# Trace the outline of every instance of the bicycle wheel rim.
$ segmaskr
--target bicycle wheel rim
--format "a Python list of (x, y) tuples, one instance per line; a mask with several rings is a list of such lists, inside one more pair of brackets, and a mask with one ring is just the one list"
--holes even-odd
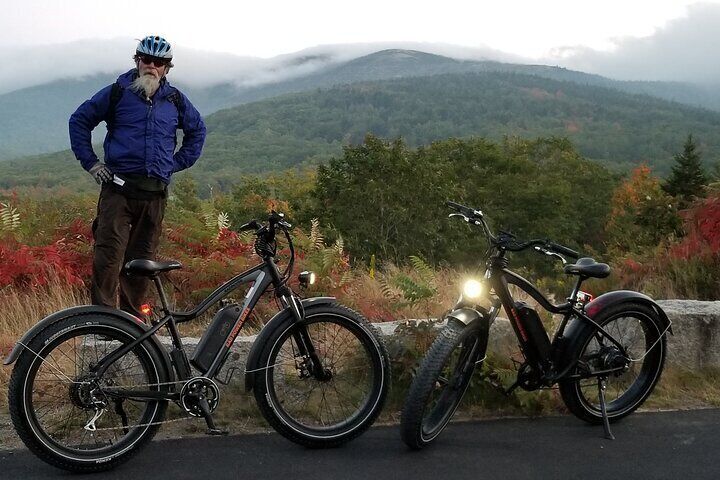
[(439, 434), (450, 420), (458, 407), (470, 382), (474, 370), (475, 362), (474, 353), (480, 340), (477, 336), (471, 336), (458, 343), (453, 348), (435, 383), (436, 387), (430, 393), (423, 416), (421, 431), (422, 439), (428, 440), (433, 438)]
[(323, 366), (332, 370), (332, 380), (320, 381), (312, 377), (301, 378), (296, 362), (297, 346), (293, 337), (297, 324), (288, 328), (279, 336), (270, 353), (265, 377), (268, 399), (273, 409), (285, 425), (303, 435), (326, 439), (346, 434), (363, 424), (368, 417), (372, 416), (380, 401), (385, 380), (380, 351), (370, 333), (345, 317), (328, 312), (307, 316), (303, 324), (307, 329)]
[[(631, 359), (642, 359), (631, 362), (629, 370), (617, 376), (611, 375), (607, 377), (605, 395), (608, 417), (619, 416), (637, 407), (649, 395), (661, 372), (661, 362), (663, 342), (658, 340), (660, 332), (658, 325), (644, 313), (635, 311), (626, 311), (612, 316), (601, 326), (622, 344)], [(595, 416), (602, 416), (598, 398), (597, 377), (587, 379), (576, 382), (575, 386), (581, 405)], [(591, 357), (599, 350), (600, 343), (596, 336), (591, 336), (582, 348), (581, 359)]]
[[(32, 363), (24, 381), (23, 392), (25, 410), (28, 423), (38, 440), (54, 453), (69, 459), (95, 461), (100, 458), (114, 457), (128, 450), (141, 438), (149, 426), (145, 425), (153, 418), (159, 407), (158, 401), (142, 402), (138, 405), (127, 401), (123, 402), (123, 409), (128, 417), (128, 427), (126, 432), (119, 413), (113, 410), (114, 402), (110, 403), (104, 414), (94, 422), (98, 430), (91, 432), (83, 428), (95, 414), (95, 410), (82, 408), (76, 404), (77, 397), (84, 395), (78, 391), (78, 387), (84, 384), (82, 377), (89, 365), (123, 343), (130, 343), (134, 338), (118, 328), (107, 326), (100, 328), (95, 326), (71, 329), (44, 345)], [(147, 351), (141, 345), (110, 366), (102, 381), (112, 380), (118, 386), (131, 388), (134, 384), (157, 383), (158, 372)], [(139, 380), (138, 367), (142, 369), (143, 380)], [(82, 342), (75, 341), (82, 336)]]

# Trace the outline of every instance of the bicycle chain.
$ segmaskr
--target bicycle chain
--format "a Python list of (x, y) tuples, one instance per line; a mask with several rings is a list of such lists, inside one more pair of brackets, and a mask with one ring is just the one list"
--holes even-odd
[[(188, 416), (184, 418), (166, 420), (158, 422), (152, 422), (141, 424), (116, 427), (106, 427), (96, 428), (92, 432), (100, 431), (119, 430), (172, 423), (196, 419), (196, 421), (199, 417)], [(65, 378), (68, 384), (84, 384), (89, 382), (79, 382), (71, 379), (61, 371), (42, 357), (36, 352), (28, 346), (20, 342), (17, 342), (23, 347), (29, 351), (43, 363), (49, 366), (51, 369), (56, 370), (56, 373)], [(175, 385), (184, 384), (189, 380), (177, 380), (177, 381), (142, 384), (127, 386), (132, 388), (147, 387), (159, 387), (167, 385)], [(282, 363), (275, 363), (275, 364), (251, 370), (245, 370), (244, 374), (253, 373), (273, 368)]]

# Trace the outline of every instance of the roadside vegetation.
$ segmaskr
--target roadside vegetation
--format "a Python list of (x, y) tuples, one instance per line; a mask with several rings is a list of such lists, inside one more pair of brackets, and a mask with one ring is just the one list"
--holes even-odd
[[(587, 282), (591, 294), (619, 288), (637, 289), (657, 298), (717, 299), (720, 288), (720, 195), (714, 172), (706, 171), (692, 136), (679, 148), (671, 174), (662, 180), (644, 163), (622, 176), (582, 157), (568, 140), (559, 138), (507, 139), (502, 141), (449, 139), (414, 148), (401, 141), (368, 136), (361, 144), (345, 147), (342, 154), (316, 169), (294, 170), (267, 175), (241, 177), (227, 190), (208, 190), (189, 174), (179, 175), (171, 189), (159, 258), (179, 260), (185, 267), (163, 278), (176, 310), (190, 308), (225, 280), (257, 263), (251, 236), (237, 232), (239, 225), (253, 218), (262, 219), (272, 209), (283, 212), (293, 225), (298, 255), (296, 271), (314, 270), (320, 279), (305, 295), (332, 295), (373, 321), (439, 318), (456, 301), (462, 279), (480, 271), (485, 244), (480, 234), (455, 219), (447, 219), (446, 199), (483, 209), (494, 230), (509, 230), (521, 238), (547, 237), (612, 265), (613, 273), (607, 280)], [(96, 194), (82, 194), (56, 189), (34, 188), (21, 191), (0, 191), (0, 353), (7, 354), (20, 336), (45, 315), (67, 307), (86, 303), (92, 255), (91, 224), (95, 211)], [(514, 363), (497, 357), (471, 390), (462, 412), (468, 416), (553, 413), (562, 410), (555, 390), (529, 394), (520, 392), (505, 400), (493, 384), (511, 383)], [(720, 406), (716, 372), (681, 372), (669, 369), (648, 407)], [(412, 345), (394, 345), (396, 387), (384, 420), (394, 420), (414, 367), (432, 341), (432, 327), (414, 327)], [(557, 264), (533, 255), (514, 257), (511, 265), (550, 294), (562, 298), (570, 289)], [(277, 309), (270, 297), (260, 306), (242, 334), (255, 334)], [(185, 335), (200, 336), (214, 311), (181, 329)], [(255, 426), (250, 405), (246, 417), (223, 414), (220, 423), (236, 421)], [(6, 391), (10, 369), (0, 368), (0, 390)], [(229, 390), (241, 396), (239, 385), (230, 385)], [(287, 253), (281, 241), (279, 264)]]

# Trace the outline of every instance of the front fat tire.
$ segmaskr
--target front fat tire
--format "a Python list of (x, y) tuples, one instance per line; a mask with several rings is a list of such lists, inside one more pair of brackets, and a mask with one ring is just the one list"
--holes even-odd
[[(31, 401), (28, 396), (32, 396), (32, 387), (40, 360), (29, 349), (24, 349), (16, 363), (10, 379), (8, 394), (9, 409), (16, 432), (27, 448), (39, 458), (49, 464), (68, 471), (80, 473), (99, 472), (109, 470), (126, 461), (150, 440), (157, 432), (159, 425), (147, 426), (143, 431), (134, 434), (129, 445), (123, 444), (121, 452), (106, 452), (96, 458), (91, 455), (77, 455), (63, 449), (58, 445), (52, 447), (50, 441), (37, 433), (43, 429), (36, 423), (35, 414), (27, 411)], [(80, 329), (94, 333), (93, 329), (97, 330), (97, 334), (117, 335), (130, 341), (139, 335), (137, 328), (125, 321), (117, 318), (86, 314), (61, 320), (49, 326), (34, 337), (27, 346), (44, 357), (48, 347)], [(153, 373), (153, 382), (167, 382), (167, 374), (160, 352), (149, 342), (144, 342), (139, 349), (142, 360)], [(148, 423), (162, 421), (167, 407), (167, 401), (157, 402)]]
[[(657, 341), (655, 347), (647, 353), (637, 379), (627, 391), (633, 390), (632, 394), (614, 401), (610, 398), (606, 398), (608, 420), (613, 423), (631, 414), (644, 403), (660, 379), (666, 356), (666, 334), (657, 342), (659, 336), (666, 328), (651, 308), (642, 304), (629, 303), (611, 307), (601, 313), (594, 320), (602, 326), (610, 325), (615, 319), (623, 318), (623, 314), (635, 316), (630, 318), (639, 319), (645, 333), (645, 345), (647, 349)], [(570, 412), (578, 418), (589, 423), (598, 425), (603, 422), (599, 406), (591, 404), (581, 390), (580, 380), (565, 380), (559, 382), (559, 390), (564, 403)], [(567, 355), (568, 359), (579, 358), (593, 339), (595, 329), (588, 325), (578, 332), (576, 341), (573, 341)], [(631, 357), (639, 354), (631, 351)], [(611, 326), (608, 333), (613, 334)], [(612, 375), (608, 381), (613, 382)], [(609, 382), (609, 388), (613, 387)], [(595, 386), (595, 396), (597, 391)]]
[[(443, 370), (451, 359), (454, 351), (462, 344), (468, 345), (485, 344), (480, 337), (480, 325), (476, 323), (466, 326), (451, 321), (440, 333), (433, 343), (423, 360), (409, 389), (401, 415), (401, 438), (410, 448), (418, 450), (429, 444), (442, 432), (449, 422), (458, 406), (470, 382), (478, 354), (484, 355), (484, 352), (475, 352), (471, 358), (467, 358), (463, 363), (472, 362), (468, 367), (469, 371), (460, 380), (457, 388), (448, 392), (448, 402), (431, 412), (432, 417), (441, 417), (433, 422), (432, 431), (426, 432), (425, 427), (428, 404), (437, 387), (439, 379)], [(446, 386), (441, 393), (441, 397), (445, 392)]]
[[(259, 356), (262, 369), (254, 374), (254, 394), (261, 413), (271, 426), (279, 433), (291, 441), (309, 448), (328, 448), (341, 445), (359, 436), (373, 424), (383, 407), (390, 385), (389, 358), (384, 344), (376, 329), (360, 314), (340, 304), (331, 304), (307, 308), (303, 324), (313, 330), (313, 325), (326, 324), (336, 325), (346, 336), (349, 332), (362, 346), (369, 362), (366, 370), (371, 376), (369, 393), (362, 407), (342, 421), (338, 422), (337, 428), (323, 428), (296, 420), (278, 400), (275, 391), (283, 380), (275, 378), (275, 370), (280, 361), (276, 358), (283, 347), (291, 339), (293, 330), (297, 324), (293, 321), (282, 324), (269, 338)], [(318, 354), (324, 358), (332, 360), (334, 355), (347, 355), (347, 347), (336, 352), (323, 351), (322, 340)], [(343, 396), (348, 392), (340, 392), (335, 385), (338, 396)], [(307, 382), (316, 382), (314, 378)]]

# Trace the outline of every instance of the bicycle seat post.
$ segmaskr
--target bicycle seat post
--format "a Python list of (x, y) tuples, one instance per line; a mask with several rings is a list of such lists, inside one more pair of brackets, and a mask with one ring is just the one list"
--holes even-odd
[(163, 310), (166, 315), (170, 313), (166, 296), (160, 280), (158, 275), (154, 275), (152, 278), (155, 285), (158, 291)]

